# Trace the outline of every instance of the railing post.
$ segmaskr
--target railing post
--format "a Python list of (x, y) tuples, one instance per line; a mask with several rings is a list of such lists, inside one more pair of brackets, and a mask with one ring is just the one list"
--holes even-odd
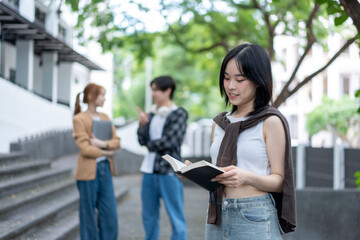
[(334, 173), (333, 182), (333, 186), (334, 190), (344, 189), (345, 187), (345, 156), (344, 145), (342, 144), (336, 144), (334, 147), (334, 154), (333, 165), (333, 175)]
[(296, 187), (297, 189), (301, 189), (305, 188), (306, 184), (306, 154), (305, 149), (306, 145), (304, 144), (300, 144), (297, 146), (296, 157)]

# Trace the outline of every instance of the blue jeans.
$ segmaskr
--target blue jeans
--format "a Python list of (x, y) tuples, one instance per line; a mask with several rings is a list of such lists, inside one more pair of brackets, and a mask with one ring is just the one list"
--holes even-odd
[[(116, 240), (118, 227), (117, 218), (116, 202), (108, 159), (97, 163), (97, 171), (95, 180), (87, 181), (77, 181), (77, 185), (80, 197), (79, 202), (80, 234), (82, 240)], [(95, 209), (97, 209), (97, 217), (96, 214)]]
[(206, 224), (205, 239), (208, 240), (282, 240), (275, 203), (270, 194), (264, 194), (266, 195), (256, 197), (233, 199), (224, 198), (222, 202), (221, 221), (219, 226), (212, 224)]
[(162, 198), (172, 225), (172, 235), (171, 240), (187, 240), (187, 228), (184, 214), (183, 193), (183, 187), (181, 182), (177, 176), (172, 175), (150, 174), (143, 173), (143, 178), (141, 195), (142, 199), (142, 217), (146, 235), (145, 240), (157, 240), (159, 237), (160, 213), (160, 198)]

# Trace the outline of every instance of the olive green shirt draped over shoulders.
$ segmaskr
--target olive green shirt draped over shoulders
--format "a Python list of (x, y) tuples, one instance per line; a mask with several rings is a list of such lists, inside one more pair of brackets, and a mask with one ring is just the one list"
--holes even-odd
[[(90, 140), (92, 133), (92, 124), (93, 120), (90, 114), (86, 112), (80, 112), (73, 117), (73, 136), (76, 142), (76, 144), (79, 150), (79, 155), (77, 160), (77, 164), (75, 174), (75, 180), (94, 180), (96, 176), (96, 165), (97, 167), (96, 159), (101, 156), (101, 149), (90, 144)], [(105, 150), (115, 150), (120, 148), (120, 138), (116, 134), (116, 130), (114, 126), (112, 126), (112, 139), (108, 140), (107, 143), (108, 148)], [(112, 175), (115, 175), (115, 169), (114, 160), (110, 157), (110, 166)], [(101, 120), (110, 121), (110, 119), (107, 115), (103, 113), (99, 113)]]

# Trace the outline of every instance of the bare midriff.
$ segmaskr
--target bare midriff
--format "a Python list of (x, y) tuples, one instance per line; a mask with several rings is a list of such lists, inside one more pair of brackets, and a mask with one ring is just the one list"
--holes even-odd
[(254, 197), (263, 195), (267, 193), (249, 185), (242, 185), (236, 188), (229, 187), (225, 187), (223, 197), (226, 198), (243, 198)]

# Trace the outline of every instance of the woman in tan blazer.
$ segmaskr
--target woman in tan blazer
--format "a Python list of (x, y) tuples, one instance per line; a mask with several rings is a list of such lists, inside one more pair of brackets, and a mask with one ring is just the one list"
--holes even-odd
[[(105, 141), (98, 139), (92, 134), (92, 125), (94, 120), (110, 121), (110, 119), (106, 114), (97, 112), (96, 108), (103, 106), (105, 99), (105, 88), (90, 82), (85, 88), (83, 92), (83, 102), (89, 105), (86, 112), (81, 112), (80, 101), (80, 93), (77, 95), (73, 120), (73, 124), (74, 128), (73, 133), (79, 153), (75, 175), (80, 196), (79, 203), (80, 235), (82, 240), (94, 239), (95, 240), (104, 239), (117, 240), (117, 217), (116, 202), (111, 175), (115, 175), (115, 168), (113, 159), (116, 150), (120, 148), (120, 140), (116, 135), (116, 129), (112, 125), (112, 139)], [(97, 218), (94, 210), (97, 209)]]

